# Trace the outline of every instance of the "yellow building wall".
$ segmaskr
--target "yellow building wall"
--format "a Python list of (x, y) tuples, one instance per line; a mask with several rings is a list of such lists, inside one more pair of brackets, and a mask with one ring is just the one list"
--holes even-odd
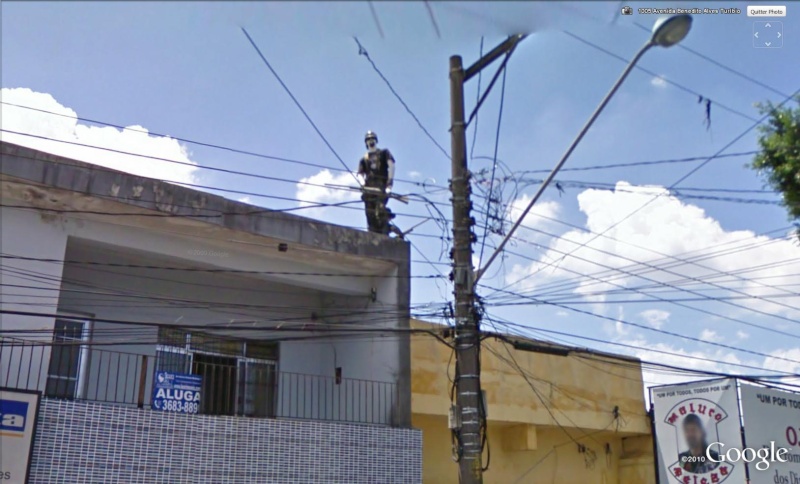
[[(491, 461), (484, 478), (486, 483), (512, 483), (655, 484), (650, 421), (645, 411), (643, 386), (640, 368), (636, 361), (593, 356), (588, 359), (571, 356), (566, 357), (519, 351), (503, 341), (485, 340), (482, 352), (482, 386), (486, 393)], [(414, 337), (412, 341), (412, 426), (423, 430), (423, 477), (425, 483), (457, 483), (457, 465), (452, 461), (450, 434), (447, 424), (447, 416), (450, 405), (449, 393), (454, 367), (449, 348), (431, 337)], [(431, 328), (429, 323), (412, 321), (412, 328)], [(566, 432), (587, 449), (583, 453)], [(517, 365), (529, 378), (520, 375)], [(615, 418), (615, 406), (620, 417)]]
[[(536, 450), (518, 451), (508, 450), (504, 444), (504, 428), (489, 423), (490, 456), (489, 468), (484, 474), (484, 483), (490, 484), (537, 483), (574, 484), (655, 484), (655, 475), (651, 454), (649, 462), (645, 459), (625, 459), (623, 453), (622, 437), (609, 435), (595, 437), (599, 442), (589, 439), (579, 439), (595, 452), (579, 452), (577, 444), (572, 443), (560, 429), (537, 429), (539, 445)], [(412, 425), (423, 432), (423, 483), (458, 484), (458, 465), (452, 460), (450, 439), (446, 417), (414, 415)]]

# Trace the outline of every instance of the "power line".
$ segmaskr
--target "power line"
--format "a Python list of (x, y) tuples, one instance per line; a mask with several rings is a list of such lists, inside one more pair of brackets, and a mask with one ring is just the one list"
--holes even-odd
[(384, 32), (375, 8), (373, 1), (369, 0), (368, 3), (373, 20), (379, 33), (381, 38), (384, 39)]
[[(694, 174), (732, 146), (763, 122), (769, 117), (771, 113), (767, 113), (721, 148), (714, 154), (692, 169), (685, 175), (680, 178), (667, 189), (671, 190)], [(590, 239), (584, 242), (560, 259), (559, 261), (574, 253), (605, 234), (629, 219), (634, 215), (658, 199), (662, 194), (651, 198), (646, 202)], [(776, 106), (775, 109), (780, 107), (791, 99), (789, 96)], [(541, 269), (552, 266), (555, 262), (551, 262)], [(791, 97), (795, 96), (800, 92), (799, 88)]]
[(348, 165), (344, 162), (313, 121), (288, 87), (273, 68), (244, 27), (240, 28), (263, 62), (268, 68), (300, 110), (310, 124), (329, 149), (344, 167), (353, 177), (358, 185), (362, 186), (361, 182), (355, 174), (350, 171)]
[[(647, 69), (637, 65), (635, 68), (652, 76), (661, 79), (665, 82), (675, 87), (696, 97), (709, 101), (712, 100), (696, 91), (674, 81), (665, 78)], [(565, 34), (574, 39), (627, 64), (628, 60), (623, 57), (612, 52), (594, 43), (568, 31), (564, 31)], [(756, 121), (756, 119), (748, 115), (716, 101), (713, 101), (714, 105), (726, 111), (752, 121)]]
[[(782, 97), (787, 97), (788, 95), (748, 75), (734, 69), (718, 61), (689, 47), (679, 43), (678, 47), (696, 56), (721, 68), (726, 71), (774, 93)], [(632, 22), (639, 28), (648, 32), (648, 34), (652, 30), (637, 22)]]
[(690, 336), (640, 324), (624, 320), (620, 318), (615, 318), (557, 303), (539, 300), (533, 297), (525, 296), (509, 291), (488, 287), (491, 289), (501, 291), (520, 298), (537, 301), (543, 304), (557, 307), (581, 314), (591, 316), (612, 322), (634, 327), (640, 329), (657, 333), (702, 344), (714, 346), (733, 351), (750, 354), (756, 356), (784, 361), (800, 365), (800, 361), (738, 347), (733, 346), (717, 342), (704, 340)]
[(357, 37), (353, 37), (359, 49), (358, 54), (364, 56), (368, 61), (374, 70), (384, 82), (392, 93), (402, 105), (408, 113), (414, 120), (423, 132), (443, 154), (447, 159), (451, 159), (448, 153), (435, 139), (398, 93), (389, 81), (376, 65), (366, 50), (360, 42)]
[[(485, 211), (487, 215), (484, 226), (481, 247), (478, 260), (482, 262), (488, 232), (487, 230), (489, 222), (494, 193), (494, 186), (497, 163), (497, 158), (502, 121), (505, 96), (506, 79), (507, 69), (507, 63), (513, 50), (508, 52), (501, 67), (503, 74), (497, 124), (495, 137), (494, 152), (491, 176), (489, 187), (489, 193), (487, 198)], [(476, 113), (481, 104), (476, 105)], [(491, 89), (491, 84), (487, 89), (487, 95), (489, 89)]]
[[(185, 187), (224, 192), (250, 196), (309, 204), (314, 206), (297, 207), (290, 210), (297, 210), (316, 207), (329, 208), (336, 207), (354, 210), (363, 211), (356, 207), (349, 207), (344, 205), (358, 202), (357, 200), (338, 203), (334, 204), (311, 201), (288, 197), (284, 197), (240, 190), (236, 190), (172, 180), (159, 179), (159, 181)], [(107, 151), (120, 152), (118, 150), (54, 139), (23, 133), (16, 133), (63, 143), (74, 144)], [(21, 155), (15, 155), (16, 157), (60, 165), (65, 163), (53, 160), (42, 160), (38, 158)], [(417, 194), (408, 194), (410, 200), (416, 197), (420, 197), (424, 203), (433, 205), (445, 203), (441, 202), (433, 202)], [(399, 212), (395, 214), (412, 218), (423, 219), (432, 218), (421, 215)], [(122, 153), (134, 156), (155, 159), (159, 159), (158, 157), (127, 152)], [(92, 164), (93, 169), (115, 172), (115, 170), (99, 165)], [(116, 201), (121, 198), (95, 194), (94, 196)], [(240, 213), (234, 212), (233, 215), (248, 215), (253, 213)], [(277, 181), (297, 183), (291, 180), (282, 179)], [(174, 214), (172, 215), (185, 217), (187, 215)], [(252, 176), (260, 177), (260, 175), (249, 174)], [(311, 184), (318, 187), (323, 185)], [(264, 212), (274, 211), (266, 209)], [(8, 131), (1, 128), (0, 131)], [(171, 161), (166, 159), (160, 159), (166, 161)], [(77, 210), (72, 213), (79, 213)], [(282, 210), (273, 210), (278, 212)]]
[[(686, 264), (691, 264), (707, 270), (717, 270), (711, 267), (700, 264), (696, 262), (683, 260), (678, 257), (669, 255), (646, 246), (642, 246), (625, 240), (620, 240), (606, 235), (600, 234), (604, 237), (614, 241), (620, 243), (642, 250), (673, 259)], [(699, 279), (672, 271), (666, 268), (653, 266), (648, 263), (637, 261), (631, 258), (608, 251), (589, 246), (589, 248), (597, 252), (648, 267), (653, 269), (680, 277), (684, 277), (699, 282), (704, 282)], [(643, 277), (641, 274), (632, 273), (620, 268), (606, 267), (609, 270), (620, 272), (627, 275), (641, 278), (657, 284), (666, 284), (659, 281)], [(717, 283), (705, 281), (705, 283), (720, 289), (738, 293), (742, 295), (749, 296), (749, 295), (730, 288), (718, 285)], [(556, 238), (557, 236), (541, 230), (526, 226), (523, 228), (552, 237)], [(571, 257), (578, 258), (572, 252), (566, 253), (550, 248), (550, 250), (564, 255), (564, 257)], [(543, 215), (542, 218), (572, 226), (572, 224), (554, 219)], [(789, 309), (800, 311), (800, 308), (783, 305)], [(578, 243), (567, 239), (560, 239), (577, 245)], [(597, 265), (601, 265), (585, 259), (577, 258)], [(738, 278), (745, 282), (750, 282), (747, 278)], [(722, 274), (732, 275), (723, 271), (716, 271)], [(766, 287), (772, 286), (758, 283), (760, 285)], [(611, 283), (607, 279), (601, 282)], [(685, 290), (680, 289), (681, 291), (690, 292)], [(524, 242), (524, 238), (519, 240)], [(753, 296), (755, 299), (759, 296)]]
[(250, 274), (263, 275), (287, 275), (302, 276), (325, 277), (351, 277), (374, 278), (396, 278), (405, 277), (426, 279), (427, 278), (435, 278), (439, 276), (413, 276), (354, 274), (348, 274), (317, 272), (270, 271), (234, 270), (236, 269), (215, 269), (193, 268), (129, 264), (87, 261), (63, 259), (43, 258), (29, 257), (4, 254), (0, 254), (0, 259), (21, 260), (62, 264), (69, 264), (114, 267), (150, 269), (185, 272), (216, 273)]
[[(683, 263), (690, 261), (706, 260), (764, 247), (788, 239), (784, 237), (756, 243), (751, 243), (752, 239), (738, 239), (698, 249), (682, 252), (669, 257), (661, 257), (646, 261), (651, 265), (667, 264), (671, 267), (679, 266)], [(584, 279), (584, 275), (562, 282), (552, 283), (541, 287), (540, 290), (555, 291), (573, 287), (571, 283), (580, 283)], [(755, 238), (768, 236), (781, 232), (786, 232), (790, 227), (783, 227), (759, 234), (755, 234)], [(606, 276), (617, 273), (617, 268), (613, 270), (603, 270), (591, 274), (594, 276)], [(636, 263), (624, 265), (621, 268), (632, 269), (642, 264)], [(645, 268), (639, 269), (639, 273), (651, 273), (657, 269)], [(708, 277), (720, 277), (729, 273), (712, 274)], [(722, 247), (727, 247), (733, 244), (739, 244), (727, 249), (718, 250)], [(732, 272), (743, 273), (750, 270), (740, 270)], [(765, 267), (763, 266), (756, 266), (757, 270)], [(696, 254), (689, 258), (685, 257), (691, 254)], [(745, 246), (738, 243), (747, 242)], [(673, 259), (681, 262), (672, 262)], [(711, 248), (716, 250), (708, 252)]]
[[(470, 158), (473, 158), (474, 151), (477, 138), (478, 128), (479, 114), (476, 110), (474, 124), (473, 134), (470, 151)], [(476, 93), (476, 104), (480, 101), (481, 93), (482, 70), (478, 72), (477, 86)], [(479, 58), (483, 57), (484, 42), (484, 38), (482, 35), (481, 37), (479, 54)]]
[[(350, 168), (339, 168), (331, 166), (299, 160), (286, 158), (215, 144), (174, 136), (149, 131), (132, 127), (128, 127), (112, 123), (79, 116), (74, 116), (38, 108), (13, 103), (5, 101), (0, 101), (0, 104), (65, 118), (95, 124), (106, 126), (113, 127), (122, 131), (127, 131), (144, 134), (149, 136), (166, 138), (189, 144), (206, 147), (243, 155), (276, 161), (322, 169), (340, 172), (351, 172)], [(395, 177), (395, 182), (401, 182), (421, 186), (422, 183)], [(206, 169), (206, 167), (199, 165), (192, 165), (199, 169)], [(131, 154), (135, 156), (143, 156), (145, 155)], [(53, 141), (61, 141), (54, 138)]]
[[(674, 299), (667, 299), (652, 295), (639, 290), (631, 289), (632, 292), (636, 292), (653, 298), (650, 302), (660, 302), (672, 304), (683, 308), (735, 322), (751, 327), (791, 337), (800, 339), (800, 335), (790, 333), (771, 327), (758, 325), (751, 322), (723, 315), (707, 310), (699, 308), (686, 304)], [(796, 320), (765, 312), (739, 305), (726, 300), (701, 294), (694, 291), (683, 289), (679, 289), (690, 294), (699, 295), (703, 300), (723, 303), (744, 309), (774, 317), (798, 324)], [(530, 300), (543, 304), (556, 304), (554, 301), (530, 297)], [(495, 289), (488, 286), (482, 286), (484, 287), (505, 293), (514, 296), (523, 296), (519, 293), (511, 292), (501, 289)], [(579, 260), (605, 267), (609, 267), (587, 259), (579, 258)], [(611, 282), (607, 283), (626, 290), (625, 286)], [(580, 272), (567, 269), (561, 269), (571, 273), (580, 274)], [(776, 304), (782, 305), (781, 303), (774, 301), (767, 301)], [(667, 287), (673, 287), (665, 283), (659, 283)], [(600, 282), (604, 282), (600, 279), (592, 278)], [(758, 299), (758, 295), (752, 297)], [(651, 280), (657, 283), (659, 281)], [(798, 308), (790, 307), (794, 309)]]
[[(764, 370), (763, 368), (742, 363), (733, 363), (727, 362), (721, 363), (718, 359), (706, 358), (689, 354), (671, 352), (650, 347), (645, 348), (616, 341), (606, 340), (565, 332), (536, 327), (517, 324), (495, 316), (492, 318), (499, 324), (511, 328), (515, 328), (519, 331), (527, 330), (531, 331), (557, 335), (607, 345), (616, 346), (637, 351), (646, 351), (663, 355), (668, 356), (694, 360), (712, 364), (719, 364), (744, 368), (752, 370)], [(789, 372), (778, 372), (791, 377), (796, 376)], [(586, 352), (598, 351), (586, 347)], [(704, 370), (691, 370), (699, 373)], [(576, 347), (576, 352), (582, 350)], [(659, 365), (657, 362), (652, 364)], [(610, 358), (614, 355), (608, 355)]]
[[(692, 157), (646, 161), (642, 161), (585, 166), (583, 167), (564, 167), (559, 172), (578, 171), (587, 171), (634, 167), (641, 166), (648, 166), (666, 164), (686, 163), (690, 162), (706, 160), (709, 156), (698, 156)], [(748, 151), (726, 154), (721, 154), (715, 158), (720, 159), (735, 157), (750, 156), (759, 153), (758, 151)], [(546, 174), (551, 170), (539, 169), (537, 170), (524, 170), (515, 172), (515, 175), (534, 174)], [(492, 160), (492, 157), (486, 156), (478, 156), (473, 159), (479, 159)]]

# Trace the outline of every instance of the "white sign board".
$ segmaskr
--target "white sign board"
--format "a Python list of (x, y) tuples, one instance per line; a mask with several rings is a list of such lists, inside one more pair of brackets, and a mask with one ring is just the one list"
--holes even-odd
[(37, 415), (40, 398), (40, 393), (35, 392), (5, 389), (0, 389), (0, 483), (25, 484), (28, 478)]
[(747, 447), (756, 449), (767, 448), (774, 442), (776, 448), (788, 448), (788, 454), (782, 457), (788, 462), (771, 461), (767, 470), (758, 470), (753, 462), (748, 465), (751, 484), (787, 484), (800, 482), (800, 395), (783, 391), (759, 387), (741, 383), (741, 401), (745, 427), (745, 439)]
[[(731, 448), (742, 449), (741, 428), (736, 382), (730, 379), (726, 379), (650, 388), (651, 400), (654, 410), (660, 484), (744, 484), (746, 480), (745, 466), (744, 462), (713, 462), (707, 458), (706, 450), (711, 445), (712, 460), (720, 460), (718, 456)], [(712, 445), (717, 442), (725, 446)]]

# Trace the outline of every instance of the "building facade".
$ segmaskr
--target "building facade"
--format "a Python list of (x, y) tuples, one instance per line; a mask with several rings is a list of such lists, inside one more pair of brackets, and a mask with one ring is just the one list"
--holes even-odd
[[(2, 142), (0, 221), (2, 225), (0, 339), (0, 387), (40, 391), (43, 397), (31, 469), (33, 482), (419, 482), (421, 435), (411, 427), (408, 318), (409, 286), (409, 249), (406, 242), (229, 200), (218, 196)], [(199, 376), (202, 383), (196, 416), (151, 410), (154, 384), (158, 372)]]
[[(526, 344), (546, 351), (524, 351), (517, 349), (510, 342), (490, 338), (483, 341), (481, 352), (481, 378), (487, 413), (487, 449), (484, 453), (484, 482), (501, 484), (552, 482), (562, 484), (655, 484), (654, 456), (650, 417), (646, 410), (640, 362), (635, 359), (516, 338)], [(414, 338), (412, 344), (412, 423), (423, 432), (423, 482), (458, 483), (458, 473), (452, 436), (448, 426), (448, 416), (455, 365), (451, 349), (431, 338)], [(441, 326), (412, 320), (412, 327), (441, 330)]]

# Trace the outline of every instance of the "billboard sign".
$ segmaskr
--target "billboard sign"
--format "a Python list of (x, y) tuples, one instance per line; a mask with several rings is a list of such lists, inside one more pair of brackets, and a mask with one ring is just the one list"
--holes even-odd
[(747, 447), (757, 449), (769, 449), (773, 447), (787, 449), (786, 454), (782, 455), (782, 459), (773, 459), (769, 464), (768, 468), (761, 470), (753, 463), (748, 464), (751, 484), (787, 484), (800, 482), (800, 395), (784, 391), (760, 387), (741, 383), (741, 401), (745, 427), (745, 438)]
[(190, 414), (195, 414), (199, 411), (201, 399), (202, 377), (197, 375), (183, 374), (161, 371), (157, 371), (155, 376), (152, 402), (151, 406), (153, 410)]
[(731, 379), (724, 379), (650, 388), (652, 405), (653, 403), (660, 479), (661, 484), (686, 484), (741, 484), (745, 483), (745, 464), (741, 462), (719, 462), (719, 456), (731, 449), (742, 450), (741, 426), (736, 381)]
[(25, 484), (29, 478), (30, 464), (41, 393), (37, 392), (0, 388), (0, 481), (18, 484)]

